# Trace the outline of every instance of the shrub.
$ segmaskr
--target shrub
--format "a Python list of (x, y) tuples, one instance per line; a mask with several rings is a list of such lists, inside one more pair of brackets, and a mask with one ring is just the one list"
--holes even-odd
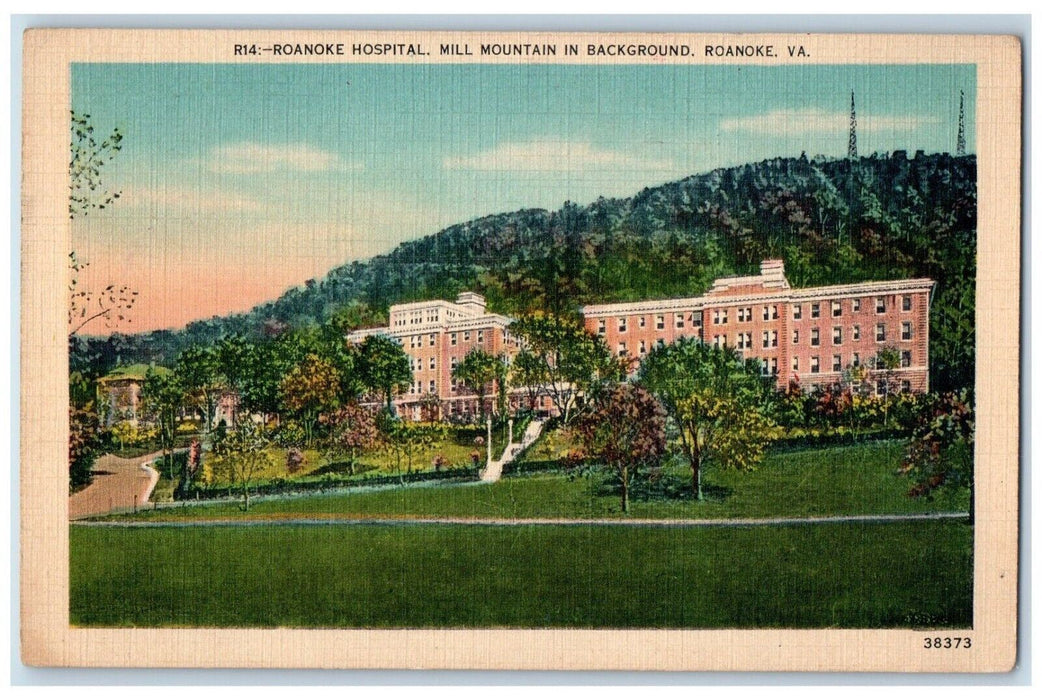
[(295, 474), (301, 470), (306, 463), (306, 457), (303, 451), (295, 447), (287, 449), (286, 456), (286, 469), (289, 474)]

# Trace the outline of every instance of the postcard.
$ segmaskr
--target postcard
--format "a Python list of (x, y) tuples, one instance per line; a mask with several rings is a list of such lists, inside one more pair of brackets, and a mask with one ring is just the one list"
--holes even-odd
[(21, 399), (21, 656), (36, 666), (174, 667), (997, 672), (1014, 666), (1017, 642), (1021, 71), (1019, 40), (1003, 36), (46, 29), (24, 35)]

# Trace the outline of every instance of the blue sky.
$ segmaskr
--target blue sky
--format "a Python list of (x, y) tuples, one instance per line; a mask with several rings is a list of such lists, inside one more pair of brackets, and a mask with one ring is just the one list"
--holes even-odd
[[(348, 260), (367, 257), (467, 218), (525, 207), (557, 207), (567, 200), (586, 203), (600, 196), (628, 196), (643, 188), (719, 167), (779, 156), (846, 154), (850, 91), (856, 92), (859, 151), (954, 151), (959, 90), (967, 96), (967, 150), (974, 151), (974, 66), (649, 66), (369, 65), (75, 64), (72, 75), (72, 108), (90, 114), (98, 131), (121, 128), (125, 144), (105, 178), (124, 195), (112, 210), (74, 222), (74, 245), (98, 273), (150, 269), (133, 282), (144, 287), (135, 329), (180, 324), (193, 318), (247, 308)], [(199, 277), (195, 288), (186, 288), (186, 270)]]

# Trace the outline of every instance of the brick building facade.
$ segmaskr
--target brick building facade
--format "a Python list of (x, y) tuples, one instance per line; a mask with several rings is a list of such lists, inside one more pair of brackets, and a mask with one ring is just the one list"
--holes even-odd
[(721, 278), (701, 297), (586, 306), (582, 310), (587, 330), (602, 336), (613, 352), (633, 359), (634, 366), (657, 345), (669, 344), (680, 337), (697, 337), (705, 342), (737, 349), (744, 357), (759, 359), (763, 373), (774, 376), (780, 389), (795, 379), (808, 388), (838, 383), (848, 368), (866, 365), (885, 347), (896, 350), (900, 365), (889, 373), (896, 390), (923, 392), (929, 389), (929, 311), (934, 281), (925, 278), (794, 289), (788, 284), (782, 260), (763, 260), (759, 275)]

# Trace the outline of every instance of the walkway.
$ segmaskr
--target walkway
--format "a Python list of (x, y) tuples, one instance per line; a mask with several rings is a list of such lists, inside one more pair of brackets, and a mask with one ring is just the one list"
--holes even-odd
[(541, 433), (545, 422), (543, 419), (533, 419), (526, 428), (520, 443), (511, 443), (505, 449), (499, 460), (490, 461), (481, 473), (480, 478), (482, 482), (491, 483), (498, 481), (502, 475), (503, 466), (512, 462), (520, 452), (535, 442)]
[(620, 519), (598, 518), (586, 519), (564, 518), (516, 518), (429, 516), (398, 516), (394, 517), (345, 514), (341, 517), (281, 517), (277, 514), (248, 518), (216, 518), (196, 520), (155, 520), (93, 521), (76, 524), (95, 527), (199, 527), (220, 526), (243, 527), (359, 525), (465, 525), (488, 526), (600, 526), (686, 528), (702, 528), (811, 525), (822, 524), (874, 524), (921, 521), (955, 520), (968, 518), (968, 512), (940, 512), (935, 513), (821, 516), (764, 518), (704, 519)]
[(133, 509), (145, 505), (159, 479), (159, 474), (148, 465), (163, 453), (157, 452), (142, 457), (127, 459), (108, 454), (98, 458), (93, 467), (94, 476), (91, 485), (69, 496), (69, 518), (74, 519)]

